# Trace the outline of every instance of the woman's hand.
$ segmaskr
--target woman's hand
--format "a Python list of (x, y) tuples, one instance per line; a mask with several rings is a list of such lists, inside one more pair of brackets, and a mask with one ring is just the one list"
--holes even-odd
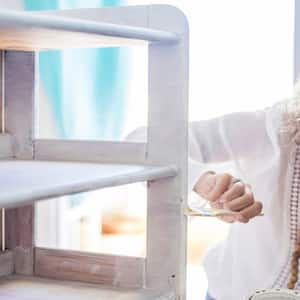
[(207, 199), (214, 208), (221, 208), (230, 210), (236, 212), (240, 212), (237, 215), (223, 216), (219, 218), (226, 222), (233, 222), (238, 221), (246, 224), (252, 218), (260, 214), (262, 210), (262, 203), (255, 200), (254, 196), (249, 185), (245, 184), (241, 181), (235, 182), (235, 178), (229, 174), (217, 174), (213, 172), (205, 172), (199, 179), (194, 188), (194, 191), (204, 198)]

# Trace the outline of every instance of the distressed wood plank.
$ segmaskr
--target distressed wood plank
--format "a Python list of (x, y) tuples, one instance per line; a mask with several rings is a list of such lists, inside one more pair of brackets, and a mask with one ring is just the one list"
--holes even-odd
[(143, 286), (144, 274), (144, 259), (140, 258), (116, 256), (110, 255), (92, 254), (80, 252), (36, 248), (35, 253), (35, 274), (38, 276), (63, 280), (70, 280), (102, 284), (120, 287), (133, 288), (140, 288)]
[(13, 251), (7, 251), (5, 252), (0, 253), (0, 277), (2, 276), (6, 276), (14, 273), (14, 262)]
[(11, 276), (9, 277), (0, 279), (0, 296), (1, 300), (61, 300), (109, 300), (176, 300), (172, 295), (166, 295), (148, 290), (118, 289), (114, 289), (110, 287), (89, 284), (50, 280), (32, 277)]
[(119, 142), (93, 141), (59, 140), (49, 140), (43, 139), (41, 140), (35, 140), (35, 159), (40, 160), (72, 161), (97, 162), (103, 162), (107, 163), (111, 162), (118, 163), (133, 163), (137, 164), (141, 163), (145, 163), (146, 153), (146, 145), (143, 143)]

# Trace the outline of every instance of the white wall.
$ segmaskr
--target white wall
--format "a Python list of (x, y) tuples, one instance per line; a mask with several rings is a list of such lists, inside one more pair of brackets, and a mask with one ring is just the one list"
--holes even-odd
[(293, 80), (293, 0), (208, 0), (165, 0), (161, 1), (129, 0), (129, 4), (167, 3), (180, 7), (186, 14), (190, 20), (191, 42), (190, 57), (191, 61), (190, 72), (190, 120), (205, 119), (229, 112), (262, 108), (282, 99), (290, 94)]

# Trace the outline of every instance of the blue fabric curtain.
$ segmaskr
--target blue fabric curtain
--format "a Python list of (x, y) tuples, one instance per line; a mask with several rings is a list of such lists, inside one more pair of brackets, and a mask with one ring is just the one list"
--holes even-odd
[[(59, 137), (66, 138), (83, 139), (120, 139), (122, 134), (122, 130), (124, 119), (126, 100), (126, 89), (128, 78), (127, 67), (130, 59), (129, 50), (125, 48), (106, 48), (104, 49), (81, 49), (58, 51), (49, 51), (40, 53), (40, 71), (41, 83), (53, 110), (55, 119), (54, 121), (57, 128)], [(92, 7), (126, 5), (126, 1), (116, 0), (24, 0), (24, 6), (26, 10), (43, 10), (70, 9), (86, 7)]]

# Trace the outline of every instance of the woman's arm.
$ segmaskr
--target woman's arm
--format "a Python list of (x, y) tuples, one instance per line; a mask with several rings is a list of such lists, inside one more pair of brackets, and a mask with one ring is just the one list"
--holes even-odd
[(271, 147), (271, 142), (267, 130), (266, 111), (256, 111), (258, 112), (236, 113), (227, 115), (211, 120), (195, 122), (190, 123), (189, 131), (189, 178), (188, 182), (190, 191), (193, 189), (196, 193), (210, 201), (213, 206), (224, 208), (240, 212), (240, 215), (234, 218), (225, 218), (226, 221), (234, 221), (247, 222), (261, 212), (262, 208), (262, 204), (255, 200), (255, 196), (248, 185), (242, 182), (233, 183), (235, 178), (230, 174), (218, 172), (218, 165), (222, 162), (230, 161), (237, 165), (239, 161), (253, 158), (266, 150), (266, 147)]
[(200, 161), (206, 163), (213, 163), (229, 161), (242, 157), (246, 157), (250, 154), (259, 150), (259, 143), (263, 142), (265, 145), (269, 139), (267, 131), (266, 118), (266, 111), (262, 110), (263, 111), (236, 113), (226, 115), (214, 119), (195, 122), (191, 122), (189, 126), (189, 154), (190, 158), (196, 161)]

